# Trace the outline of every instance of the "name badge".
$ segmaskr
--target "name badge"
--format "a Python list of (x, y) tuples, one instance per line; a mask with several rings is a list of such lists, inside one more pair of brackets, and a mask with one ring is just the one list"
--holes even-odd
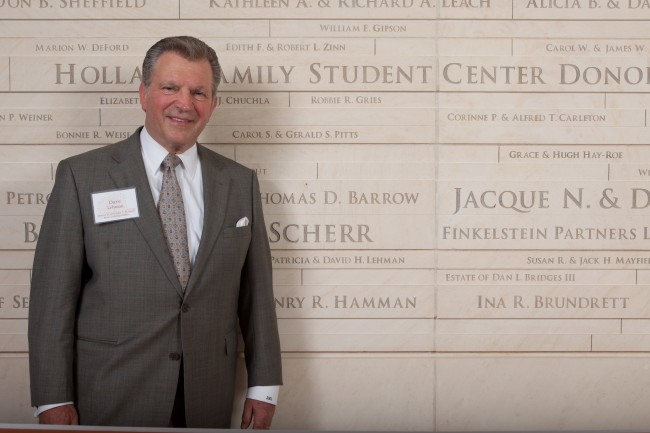
[(100, 224), (109, 222), (135, 218), (139, 217), (139, 211), (137, 201), (136, 188), (127, 188), (129, 189), (115, 190), (91, 194), (94, 213), (94, 219), (96, 224)]

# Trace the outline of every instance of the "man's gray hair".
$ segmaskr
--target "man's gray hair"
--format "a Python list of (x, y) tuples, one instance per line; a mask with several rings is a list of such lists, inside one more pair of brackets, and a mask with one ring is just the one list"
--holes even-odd
[(142, 74), (142, 81), (145, 87), (149, 87), (154, 68), (160, 56), (167, 52), (173, 52), (190, 61), (196, 61), (207, 60), (211, 66), (212, 72), (212, 100), (216, 97), (217, 88), (221, 80), (221, 69), (216, 52), (204, 42), (196, 38), (189, 36), (175, 36), (162, 39), (154, 44), (147, 52), (143, 61)]

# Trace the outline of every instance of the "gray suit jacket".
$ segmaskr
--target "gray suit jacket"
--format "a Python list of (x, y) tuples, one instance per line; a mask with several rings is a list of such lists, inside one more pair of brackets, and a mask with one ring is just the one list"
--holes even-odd
[[(30, 299), (29, 328), (30, 369), (32, 405), (75, 401), (82, 424), (141, 426), (168, 426), (183, 353), (187, 427), (228, 428), (231, 416), (237, 351), (237, 321), (243, 334), (249, 386), (281, 384), (280, 348), (274, 307), (270, 254), (256, 176), (252, 171), (199, 145), (198, 150), (202, 168), (204, 191), (204, 230), (188, 286), (183, 295), (163, 234), (142, 159), (138, 131), (127, 140), (62, 161), (57, 169), (56, 181), (44, 217), (35, 256)], [(140, 217), (95, 225), (91, 197), (93, 193), (135, 187)], [(247, 227), (234, 227), (243, 216), (251, 221)]]

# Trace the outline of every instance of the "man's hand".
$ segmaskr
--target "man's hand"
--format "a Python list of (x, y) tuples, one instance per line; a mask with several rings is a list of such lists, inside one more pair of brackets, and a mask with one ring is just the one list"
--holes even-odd
[(43, 412), (39, 416), (39, 423), (42, 424), (71, 425), (78, 425), (78, 415), (74, 405), (68, 403), (67, 405), (56, 407)]
[(246, 399), (242, 417), (241, 429), (245, 429), (249, 428), (252, 422), (253, 429), (269, 429), (275, 412), (275, 405), (261, 401), (252, 399)]

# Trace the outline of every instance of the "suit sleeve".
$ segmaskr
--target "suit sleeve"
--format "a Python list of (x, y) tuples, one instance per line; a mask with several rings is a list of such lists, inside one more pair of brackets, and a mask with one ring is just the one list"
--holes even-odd
[(64, 160), (58, 165), (55, 183), (44, 216), (35, 253), (31, 284), (28, 326), (30, 377), (32, 405), (36, 406), (74, 400), (73, 367), (73, 357), (76, 309), (84, 279), (85, 261), (82, 219), (78, 191), (72, 170), (68, 162)]
[(272, 270), (270, 249), (263, 214), (258, 180), (254, 172), (252, 178), (252, 186), (253, 216), (251, 224), (251, 241), (241, 277), (239, 304), (239, 320), (245, 345), (245, 355), (248, 377), (248, 386), (282, 385), (282, 379), (280, 345), (273, 292)]

